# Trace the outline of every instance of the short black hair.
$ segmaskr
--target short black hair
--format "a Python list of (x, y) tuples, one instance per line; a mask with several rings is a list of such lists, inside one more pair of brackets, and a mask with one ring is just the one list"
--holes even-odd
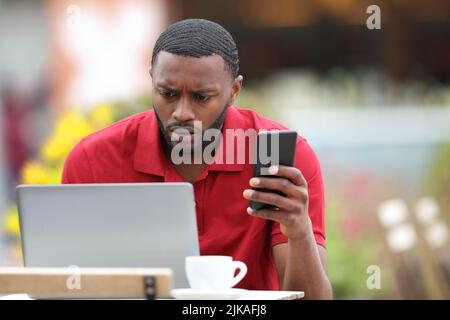
[(175, 23), (169, 26), (158, 38), (153, 49), (151, 65), (153, 66), (160, 51), (165, 51), (174, 54), (199, 58), (216, 54), (222, 57), (233, 78), (238, 77), (239, 67), (239, 60), (237, 47), (230, 33), (220, 25), (211, 21), (203, 19), (187, 19)]

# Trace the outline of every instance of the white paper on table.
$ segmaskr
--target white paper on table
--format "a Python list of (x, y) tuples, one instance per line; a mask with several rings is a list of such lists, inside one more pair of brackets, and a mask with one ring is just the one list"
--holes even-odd
[(11, 294), (9, 295), (0, 295), (0, 300), (34, 300), (27, 294)]
[(250, 290), (237, 300), (289, 300), (302, 299), (304, 296), (304, 292), (300, 291), (270, 291)]

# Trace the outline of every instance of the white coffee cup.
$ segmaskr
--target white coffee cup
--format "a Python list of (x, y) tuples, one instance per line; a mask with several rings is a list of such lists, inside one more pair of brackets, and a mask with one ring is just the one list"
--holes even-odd
[[(228, 289), (233, 287), (243, 279), (247, 273), (247, 266), (242, 261), (233, 261), (231, 256), (214, 256), (190, 256), (185, 258), (185, 269), (189, 284), (193, 290), (204, 291), (219, 291)], [(234, 276), (236, 269), (240, 269), (239, 273), (235, 276)]]

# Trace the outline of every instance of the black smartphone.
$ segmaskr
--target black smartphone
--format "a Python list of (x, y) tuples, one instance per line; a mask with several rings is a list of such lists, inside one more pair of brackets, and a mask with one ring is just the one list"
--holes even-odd
[[(265, 131), (258, 133), (256, 152), (254, 155), (255, 162), (253, 169), (253, 177), (264, 177), (277, 178), (268, 173), (268, 168), (272, 165), (278, 165), (293, 166), (295, 158), (297, 141), (297, 134), (295, 131), (283, 130), (278, 130), (274, 131)], [(274, 208), (275, 206), (263, 203), (252, 201), (250, 201), (250, 207), (255, 210), (270, 208)], [(253, 188), (252, 189), (264, 192), (273, 192), (285, 196), (281, 191), (262, 188)]]

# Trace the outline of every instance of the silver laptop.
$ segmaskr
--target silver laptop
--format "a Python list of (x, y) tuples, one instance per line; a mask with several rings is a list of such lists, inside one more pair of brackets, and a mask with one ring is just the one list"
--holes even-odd
[(188, 287), (184, 265), (185, 256), (199, 255), (199, 250), (195, 208), (194, 192), (191, 183), (128, 183), (126, 184), (79, 184), (57, 185), (19, 185), (17, 191), (24, 263), (25, 267), (65, 267), (74, 265), (81, 267), (170, 267), (174, 273), (174, 287)]

